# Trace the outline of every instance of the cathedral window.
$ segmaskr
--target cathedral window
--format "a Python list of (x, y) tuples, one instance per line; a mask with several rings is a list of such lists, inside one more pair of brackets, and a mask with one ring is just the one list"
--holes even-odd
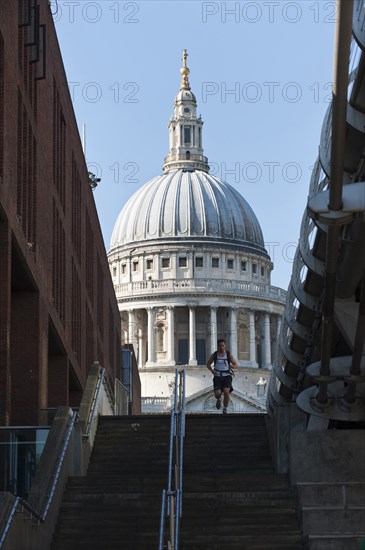
[(213, 257), (212, 260), (212, 268), (218, 268), (219, 266), (219, 258), (215, 257)]
[(195, 260), (195, 266), (198, 267), (203, 267), (203, 257), (196, 257)]
[(190, 144), (191, 142), (191, 127), (189, 126), (185, 126), (184, 129), (184, 143), (186, 144)]
[(265, 269), (262, 265), (261, 267), (261, 276), (264, 277), (265, 275)]
[(245, 261), (241, 261), (241, 270), (243, 271), (247, 271), (247, 262)]
[(252, 272), (253, 274), (257, 274), (257, 265), (258, 264), (254, 263), (252, 265)]
[(162, 268), (169, 268), (170, 266), (170, 258), (162, 258), (162, 263), (161, 261)]
[(234, 269), (234, 260), (232, 259), (227, 259), (227, 268), (230, 269)]
[(153, 269), (153, 259), (147, 259), (146, 262), (146, 269), (151, 270), (149, 269)]
[(117, 268), (115, 267), (113, 267), (113, 276), (114, 278), (117, 274)]
[(139, 264), (138, 260), (134, 261), (133, 262), (133, 272), (137, 272), (138, 270), (138, 264)]
[(186, 267), (187, 265), (187, 258), (185, 257), (179, 257), (179, 267)]
[(122, 274), (126, 274), (126, 264), (124, 264), (126, 263), (122, 264), (122, 269), (121, 267), (122, 271)]

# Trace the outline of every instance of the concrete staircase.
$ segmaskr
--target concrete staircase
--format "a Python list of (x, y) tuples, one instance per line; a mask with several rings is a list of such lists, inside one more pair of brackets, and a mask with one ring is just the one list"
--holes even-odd
[[(294, 499), (285, 475), (274, 475), (263, 415), (187, 415), (186, 420), (186, 431), (184, 456), (183, 515), (181, 526), (180, 549), (199, 550), (246, 550), (278, 550), (303, 548), (297, 520)], [(64, 498), (51, 550), (143, 550), (157, 550), (162, 489), (167, 486), (167, 474), (170, 416), (163, 415), (122, 417), (101, 417), (87, 477), (70, 479)]]
[(297, 518), (294, 498), (286, 476), (274, 474), (265, 423), (265, 415), (223, 415), (187, 416), (184, 458), (184, 481), (183, 520), (181, 526), (181, 548), (220, 550), (226, 549), (245, 550), (278, 550), (303, 548)]

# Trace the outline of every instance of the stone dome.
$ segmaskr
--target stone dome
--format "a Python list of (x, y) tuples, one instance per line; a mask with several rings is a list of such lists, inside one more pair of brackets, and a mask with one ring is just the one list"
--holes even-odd
[(252, 209), (245, 199), (231, 185), (208, 173), (197, 170), (191, 171), (179, 169), (170, 171), (151, 180), (133, 194), (121, 211), (114, 227), (110, 245), (110, 252), (139, 245), (154, 244), (181, 241), (218, 245), (232, 245), (236, 248), (261, 255), (268, 258), (264, 245), (263, 235), (258, 221)]
[(184, 89), (179, 91), (175, 98), (175, 102), (177, 103), (180, 102), (186, 102), (190, 101), (194, 103), (196, 103), (196, 98), (192, 91)]

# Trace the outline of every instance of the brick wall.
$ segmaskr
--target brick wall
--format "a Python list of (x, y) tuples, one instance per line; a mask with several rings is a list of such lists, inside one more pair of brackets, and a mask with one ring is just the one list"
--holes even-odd
[[(72, 404), (77, 406), (91, 363), (98, 360), (106, 369), (111, 380), (119, 369), (120, 319), (92, 191), (88, 182), (88, 174), (48, 0), (21, 1), (1, 0), (0, 21), (0, 309), (1, 319), (0, 342), (0, 422), (7, 424), (35, 422), (41, 408)], [(38, 26), (37, 36), (46, 37), (46, 57), (39, 48), (39, 62), (31, 63), (37, 53), (37, 45), (27, 46), (28, 37), (36, 30), (34, 21)]]

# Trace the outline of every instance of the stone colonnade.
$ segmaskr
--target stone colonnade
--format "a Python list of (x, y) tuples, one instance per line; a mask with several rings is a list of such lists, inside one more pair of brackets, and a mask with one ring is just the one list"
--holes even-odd
[[(198, 364), (197, 349), (196, 310), (198, 306), (190, 305), (183, 305), (179, 306), (153, 307), (130, 309), (122, 312), (122, 318), (127, 319), (126, 312), (128, 316), (128, 331), (124, 331), (124, 341), (133, 344), (135, 349), (139, 368), (145, 365), (150, 366), (158, 363), (172, 366), (178, 363), (182, 363), (180, 355), (181, 350), (177, 350), (175, 332), (177, 328), (176, 316), (177, 310), (188, 309), (188, 332), (186, 342), (186, 357), (183, 363), (194, 367)], [(245, 356), (245, 364), (249, 363), (253, 366), (271, 367), (272, 360), (271, 353), (271, 340), (277, 338), (277, 334), (271, 335), (271, 327), (272, 317), (276, 318), (276, 329), (280, 323), (280, 317), (276, 314), (259, 310), (239, 308), (244, 310), (247, 317), (247, 352)], [(218, 327), (218, 306), (199, 306), (199, 309), (206, 308), (208, 321), (203, 340), (207, 357), (217, 349), (217, 338), (226, 337), (227, 347), (240, 364), (238, 320), (238, 306), (224, 307), (227, 324), (225, 334), (220, 334)], [(260, 357), (257, 357), (257, 343), (258, 339), (260, 344)], [(144, 322), (142, 322), (139, 313), (143, 313)], [(159, 318), (163, 311), (163, 323)]]

